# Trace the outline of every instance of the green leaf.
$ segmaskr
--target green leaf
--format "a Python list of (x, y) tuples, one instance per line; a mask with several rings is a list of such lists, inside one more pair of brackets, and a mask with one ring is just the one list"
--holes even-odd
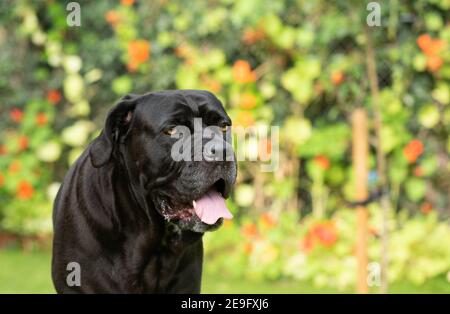
[(406, 193), (409, 199), (415, 202), (422, 200), (425, 194), (426, 190), (426, 184), (424, 180), (416, 178), (411, 178), (406, 181), (405, 186)]
[(440, 118), (440, 114), (438, 109), (436, 105), (432, 104), (428, 104), (423, 107), (419, 110), (418, 117), (419, 121), (424, 127), (429, 128), (433, 128), (438, 123)]
[(118, 95), (123, 95), (128, 93), (132, 90), (133, 84), (131, 79), (128, 75), (124, 75), (113, 80), (112, 85), (112, 90)]

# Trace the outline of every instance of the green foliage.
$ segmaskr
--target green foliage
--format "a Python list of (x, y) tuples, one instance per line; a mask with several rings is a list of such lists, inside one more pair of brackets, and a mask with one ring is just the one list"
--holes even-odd
[[(264, 213), (258, 220), (248, 220), (240, 226), (233, 223), (226, 224), (222, 233), (213, 233), (205, 236), (206, 256), (208, 263), (208, 271), (219, 276), (238, 279), (243, 278), (249, 281), (257, 281), (286, 279), (303, 282), (311, 282), (316, 288), (333, 287), (343, 291), (351, 290), (356, 281), (356, 255), (355, 257), (356, 221), (354, 211), (346, 209), (337, 212), (328, 220), (319, 219), (309, 216), (303, 219), (301, 223), (292, 224), (299, 219), (294, 213), (284, 213), (277, 218)], [(404, 211), (390, 220), (390, 237), (389, 248), (390, 256), (388, 277), (391, 283), (409, 282), (419, 286), (429, 280), (449, 273), (450, 267), (450, 249), (447, 244), (450, 239), (450, 231), (446, 222), (439, 222), (435, 213), (424, 216), (409, 217)], [(381, 227), (380, 207), (371, 205), (369, 256), (371, 262), (380, 260), (380, 245), (379, 238)]]
[[(347, 288), (354, 282), (354, 214), (344, 208), (353, 197), (354, 186), (351, 162), (351, 112), (357, 107), (367, 108), (370, 119), (370, 133), (374, 134), (372, 99), (367, 76), (365, 22), (367, 14), (365, 3), (358, 1), (189, 1), (189, 10), (185, 1), (81, 1), (82, 27), (69, 27), (66, 22), (65, 1), (22, 1), (0, 3), (0, 93), (2, 97), (0, 139), (0, 231), (26, 235), (51, 233), (51, 209), (53, 199), (66, 171), (101, 128), (106, 114), (116, 100), (128, 92), (143, 93), (154, 90), (182, 88), (208, 89), (224, 102), (235, 126), (280, 126), (279, 168), (273, 173), (260, 172), (260, 162), (241, 162), (236, 190), (228, 203), (237, 219), (218, 232), (207, 236), (207, 249), (214, 272), (226, 269), (233, 278), (310, 280), (316, 284)], [(382, 148), (387, 158), (387, 172), (392, 203), (392, 282), (407, 279), (419, 284), (438, 275), (444, 276), (449, 272), (448, 251), (444, 241), (448, 236), (450, 125), (450, 31), (448, 0), (418, 0), (413, 3), (396, 1), (382, 3), (382, 27), (371, 28), (381, 91), (380, 95)], [(339, 234), (337, 242), (317, 246), (307, 254), (299, 248), (311, 226), (327, 222), (320, 232)], [(373, 190), (378, 182), (374, 144), (376, 139), (370, 136), (369, 185)], [(257, 159), (267, 147), (252, 136), (241, 149)], [(379, 241), (374, 237), (371, 242), (372, 259), (378, 259)], [(252, 241), (241, 241), (243, 228), (250, 232)], [(271, 146), (271, 157), (277, 148)]]

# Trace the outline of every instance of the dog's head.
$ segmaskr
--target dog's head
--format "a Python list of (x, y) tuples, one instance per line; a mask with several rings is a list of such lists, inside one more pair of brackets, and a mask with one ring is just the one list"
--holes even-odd
[(90, 156), (93, 166), (97, 168), (112, 163), (124, 164), (130, 177), (123, 180), (130, 180), (135, 193), (153, 203), (153, 208), (168, 221), (175, 223), (185, 230), (203, 232), (216, 229), (222, 222), (223, 218), (231, 218), (231, 214), (225, 206), (225, 202), (236, 179), (236, 164), (231, 146), (231, 121), (219, 100), (212, 94), (206, 91), (188, 90), (149, 93), (141, 96), (127, 95), (110, 111), (103, 132), (90, 146)]

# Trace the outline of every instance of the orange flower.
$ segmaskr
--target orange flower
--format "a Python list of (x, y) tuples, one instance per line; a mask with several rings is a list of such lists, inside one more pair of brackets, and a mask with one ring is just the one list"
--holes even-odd
[(5, 155), (7, 154), (7, 150), (5, 145), (1, 145), (0, 148), (0, 156)]
[(134, 0), (121, 0), (121, 4), (126, 6), (130, 6), (134, 4)]
[(313, 250), (315, 246), (315, 242), (313, 237), (312, 235), (308, 233), (305, 237), (300, 243), (300, 250), (304, 251), (305, 253), (309, 253)]
[(23, 118), (23, 113), (21, 109), (15, 108), (10, 113), (10, 117), (14, 122), (19, 123), (21, 122)]
[(434, 39), (433, 41), (432, 39), (431, 45), (430, 45), (425, 53), (429, 55), (435, 55), (440, 53), (445, 50), (446, 43), (444, 40), (438, 39)]
[(222, 87), (220, 82), (216, 80), (212, 80), (208, 81), (207, 85), (210, 91), (211, 91), (215, 93), (221, 92), (220, 91)]
[(440, 52), (444, 50), (446, 44), (444, 40), (431, 38), (428, 34), (425, 34), (418, 37), (417, 42), (418, 45), (425, 55), (430, 56), (436, 55), (440, 53)]
[(114, 27), (120, 22), (120, 14), (114, 10), (109, 10), (105, 15), (105, 19), (108, 23)]
[(21, 150), (26, 150), (28, 148), (29, 142), (28, 138), (25, 136), (20, 136), (18, 140), (19, 144), (20, 151)]
[(239, 60), (234, 63), (232, 71), (234, 79), (239, 83), (247, 83), (256, 81), (256, 74), (251, 69), (250, 65), (247, 61), (243, 60)]
[(339, 70), (335, 71), (334, 70), (331, 74), (331, 80), (333, 84), (334, 85), (336, 86), (341, 84), (344, 80), (344, 75), (343, 71)]
[(42, 126), (46, 125), (48, 121), (48, 119), (45, 113), (39, 113), (36, 117), (36, 121), (37, 125)]
[(248, 238), (255, 237), (258, 235), (258, 231), (256, 225), (252, 223), (247, 223), (249, 224), (245, 224), (242, 228), (241, 231), (244, 236)]
[(405, 157), (408, 161), (410, 163), (414, 163), (423, 152), (424, 151), (424, 147), (423, 143), (419, 140), (415, 139), (416, 140), (412, 140), (403, 150), (403, 153)]
[(255, 121), (252, 112), (248, 111), (240, 111), (237, 115), (235, 120), (236, 126), (248, 127), (254, 125)]
[(269, 161), (271, 156), (272, 150), (272, 142), (268, 139), (261, 139), (263, 140), (259, 141), (258, 150), (258, 154), (261, 161)]
[(250, 93), (246, 93), (242, 95), (241, 94), (239, 104), (242, 109), (246, 109), (249, 110), (253, 109), (256, 105), (257, 103), (257, 99), (255, 95)]
[(253, 245), (250, 243), (245, 243), (243, 248), (244, 252), (244, 254), (249, 255), (250, 255), (253, 250)]
[(22, 180), (19, 184), (17, 188), (16, 194), (17, 198), (23, 200), (27, 200), (31, 198), (33, 196), (34, 190), (33, 186), (27, 181), (26, 180)]
[(128, 43), (128, 58), (129, 56), (128, 69), (131, 71), (135, 71), (138, 67), (139, 65), (143, 63), (149, 59), (150, 51), (150, 44), (148, 41), (144, 40), (134, 40)]
[(203, 75), (202, 77), (202, 81), (205, 86), (206, 89), (211, 91), (215, 93), (218, 93), (221, 89), (222, 88), (221, 83), (217, 80), (206, 75)]
[(432, 39), (429, 34), (422, 34), (424, 35), (420, 35), (417, 40), (417, 43), (419, 47), (422, 51), (427, 51), (429, 46), (431, 45)]
[(264, 228), (269, 229), (270, 229), (276, 225), (276, 221), (274, 217), (271, 214), (267, 213), (263, 213), (260, 218), (260, 222)]
[(442, 67), (443, 63), (443, 59), (440, 57), (436, 55), (431, 55), (426, 57), (426, 64), (427, 68), (429, 71), (434, 73), (436, 72)]
[(431, 204), (427, 202), (426, 202), (422, 204), (421, 208), (421, 212), (424, 214), (429, 214), (432, 210), (433, 208)]
[(443, 59), (438, 55), (445, 50), (446, 43), (444, 40), (431, 38), (427, 33), (418, 37), (417, 43), (419, 47), (426, 56), (426, 61), (427, 69), (431, 72), (436, 72), (440, 69), (443, 64)]
[(258, 28), (259, 29), (253, 29), (249, 28), (245, 30), (243, 34), (242, 39), (245, 44), (250, 45), (257, 43), (259, 41), (263, 40), (265, 37), (265, 33), (262, 29)]
[(47, 94), (47, 99), (51, 104), (56, 105), (59, 101), (60, 103), (61, 97), (61, 93), (57, 90), (49, 90)]
[(323, 246), (328, 247), (332, 246), (333, 245), (337, 242), (338, 238), (338, 233), (335, 225), (333, 221), (329, 221), (321, 223), (315, 225), (310, 231), (313, 236), (318, 239), (318, 240)]
[(314, 161), (318, 167), (319, 166), (321, 169), (325, 170), (329, 169), (330, 165), (330, 161), (329, 160), (326, 156), (321, 155), (314, 157)]
[(415, 176), (419, 177), (423, 176), (423, 170), (421, 166), (418, 166), (414, 168), (413, 172)]
[(21, 169), (22, 168), (21, 165), (20, 161), (16, 160), (14, 160), (9, 167), (9, 169), (8, 170), (11, 175), (17, 174)]
[(5, 181), (4, 176), (0, 173), (0, 189), (3, 185), (4, 187), (4, 183)]

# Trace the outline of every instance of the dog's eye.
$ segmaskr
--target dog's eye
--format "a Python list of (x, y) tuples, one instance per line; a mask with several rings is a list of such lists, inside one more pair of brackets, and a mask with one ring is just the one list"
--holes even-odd
[(176, 128), (174, 127), (172, 128), (170, 128), (164, 131), (164, 133), (171, 136), (176, 134), (177, 132)]
[(221, 131), (224, 133), (226, 133), (228, 130), (229, 126), (225, 124), (224, 124), (220, 126)]

